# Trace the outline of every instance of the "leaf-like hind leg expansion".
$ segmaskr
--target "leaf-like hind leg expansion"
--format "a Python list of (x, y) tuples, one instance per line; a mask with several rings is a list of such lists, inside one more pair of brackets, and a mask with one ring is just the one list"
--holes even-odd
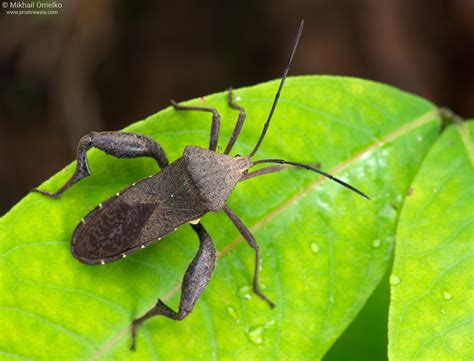
[(174, 320), (181, 320), (191, 313), (196, 303), (200, 297), (208, 283), (212, 275), (215, 266), (216, 258), (216, 250), (212, 240), (203, 226), (199, 223), (195, 225), (191, 225), (198, 235), (200, 240), (200, 246), (198, 251), (192, 262), (188, 267), (184, 276), (181, 288), (181, 298), (178, 312), (171, 309), (159, 299), (155, 306), (139, 318), (135, 319), (132, 324), (132, 344), (131, 349), (135, 351), (136, 341), (136, 333), (138, 326), (147, 320), (155, 316), (161, 315)]
[(115, 157), (120, 158), (151, 157), (155, 159), (161, 169), (168, 167), (168, 159), (163, 149), (156, 141), (142, 134), (123, 132), (93, 132), (80, 139), (77, 150), (77, 164), (75, 172), (67, 182), (57, 191), (53, 193), (37, 189), (31, 190), (52, 198), (58, 198), (69, 188), (80, 180), (90, 175), (87, 157), (86, 156), (87, 151), (92, 147), (97, 148)]
[(220, 115), (217, 110), (213, 108), (203, 107), (189, 106), (185, 106), (177, 104), (174, 100), (171, 100), (170, 103), (176, 110), (181, 111), (201, 111), (213, 113), (211, 129), (210, 141), (209, 150), (216, 151), (218, 143), (219, 134), (220, 128)]
[(236, 110), (239, 110), (239, 114), (238, 119), (234, 128), (233, 132), (231, 136), (224, 152), (225, 155), (229, 154), (239, 135), (246, 117), (246, 113), (244, 108), (240, 106), (233, 102), (233, 97), (232, 88), (229, 88), (228, 97), (228, 103), (230, 107)]
[(256, 255), (255, 262), (255, 269), (253, 283), (253, 290), (257, 295), (268, 303), (272, 308), (275, 306), (261, 291), (259, 287), (259, 281), (260, 261), (261, 257), (259, 247), (254, 237), (250, 231), (232, 210), (226, 205), (222, 208), (237, 228), (247, 242), (255, 251)]

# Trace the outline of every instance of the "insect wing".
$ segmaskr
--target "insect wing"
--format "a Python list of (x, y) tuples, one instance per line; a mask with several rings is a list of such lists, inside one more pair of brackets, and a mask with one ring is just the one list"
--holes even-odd
[(106, 263), (120, 258), (127, 254), (139, 249), (142, 229), (153, 213), (157, 205), (152, 203), (140, 203), (130, 204), (125, 202), (120, 199), (112, 199), (93, 211), (77, 226), (72, 239), (71, 250), (74, 257), (85, 263), (94, 264)]
[(152, 244), (173, 231), (182, 224), (198, 219), (208, 211), (195, 191), (191, 181), (187, 175), (181, 158), (158, 174), (134, 184), (102, 204), (87, 215), (76, 228), (72, 238), (71, 251), (74, 257), (87, 264), (101, 264), (110, 262), (124, 257), (128, 254)]

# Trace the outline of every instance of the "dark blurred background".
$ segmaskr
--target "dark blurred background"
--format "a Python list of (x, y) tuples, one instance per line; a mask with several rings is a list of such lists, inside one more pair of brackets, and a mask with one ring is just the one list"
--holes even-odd
[(461, 116), (470, 117), (474, 116), (474, 0), (345, 0), (241, 1), (235, 2), (203, 1), (101, 0), (58, 0), (62, 5), (58, 15), (8, 15), (0, 8), (0, 216), (26, 194), (31, 186), (36, 186), (74, 159), (77, 142), (81, 136), (91, 131), (116, 130), (166, 107), (170, 97), (180, 101), (224, 90), (230, 85), (237, 87), (258, 83), (279, 77), (300, 19), (305, 18), (306, 27), (290, 74), (333, 74), (357, 76), (388, 83), (430, 99), (440, 105), (449, 107)]
[[(108, 0), (56, 0), (63, 5), (57, 15), (7, 15), (5, 9), (0, 8), (0, 216), (25, 195), (31, 186), (36, 186), (74, 159), (76, 146), (80, 137), (91, 131), (118, 130), (167, 106), (170, 97), (180, 101), (224, 90), (230, 85), (238, 87), (260, 83), (280, 76), (300, 19), (305, 18), (305, 28), (290, 74), (333, 74), (363, 77), (391, 84), (450, 108), (463, 117), (474, 117), (474, 0), (268, 0), (223, 2), (202, 0), (198, 1)], [(386, 360), (387, 330), (386, 322), (389, 299), (388, 279), (385, 279), (353, 323), (327, 355), (324, 360)]]

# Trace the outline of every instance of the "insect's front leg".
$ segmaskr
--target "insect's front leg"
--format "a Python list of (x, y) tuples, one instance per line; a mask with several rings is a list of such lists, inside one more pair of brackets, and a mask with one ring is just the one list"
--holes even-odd
[(220, 115), (216, 109), (212, 108), (205, 107), (189, 106), (185, 106), (177, 104), (174, 100), (171, 100), (170, 103), (176, 110), (181, 111), (200, 111), (209, 112), (213, 114), (212, 120), (210, 140), (209, 149), (215, 152), (217, 148), (220, 129)]
[(182, 282), (181, 291), (181, 296), (178, 313), (169, 307), (159, 298), (155, 306), (139, 318), (134, 320), (132, 324), (132, 344), (131, 349), (135, 351), (136, 339), (136, 333), (138, 326), (148, 319), (160, 315), (167, 317), (174, 320), (181, 320), (191, 313), (196, 303), (200, 297), (208, 283), (212, 275), (215, 266), (216, 258), (216, 250), (212, 240), (204, 227), (199, 223), (195, 225), (191, 225), (198, 235), (200, 240), (200, 247), (195, 257), (187, 269)]
[(282, 170), (287, 168), (288, 167), (280, 166), (271, 166), (263, 168), (262, 168), (252, 172), (242, 175), (241, 180), (240, 178), (239, 182), (254, 178), (263, 175), (278, 172)]
[(275, 305), (261, 292), (259, 285), (260, 259), (261, 261), (260, 251), (259, 247), (254, 237), (250, 231), (232, 210), (226, 205), (222, 208), (237, 228), (247, 242), (255, 251), (256, 258), (255, 259), (255, 267), (253, 285), (253, 290), (257, 295), (268, 303), (272, 309)]
[(69, 188), (80, 180), (90, 175), (86, 153), (91, 147), (95, 147), (115, 157), (120, 158), (151, 157), (156, 160), (160, 168), (168, 167), (168, 159), (162, 147), (154, 140), (142, 134), (122, 132), (93, 132), (80, 139), (77, 150), (77, 164), (75, 172), (67, 182), (57, 191), (53, 193), (37, 189), (31, 190), (52, 198), (58, 198)]

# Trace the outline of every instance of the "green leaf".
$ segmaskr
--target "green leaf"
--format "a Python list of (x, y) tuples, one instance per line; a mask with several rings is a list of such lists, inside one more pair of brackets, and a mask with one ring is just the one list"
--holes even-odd
[(397, 238), (396, 254), (391, 279), (391, 299), (389, 330), (389, 356), (391, 360), (474, 360), (474, 350), (467, 340), (472, 339), (474, 316), (473, 271), (474, 267), (472, 242), (474, 238), (474, 129), (474, 121), (448, 127), (430, 151), (412, 185), (412, 195), (407, 198), (401, 215)]
[(388, 316), (390, 297), (389, 272), (387, 272), (362, 309), (350, 325), (331, 348), (324, 356), (323, 361), (339, 361), (343, 360), (358, 361), (384, 361), (388, 360), (387, 352), (388, 336)]
[[(358, 79), (322, 76), (288, 78), (269, 131), (255, 159), (271, 157), (316, 164), (367, 193), (370, 201), (334, 183), (305, 170), (291, 169), (246, 181), (237, 186), (229, 201), (230, 206), (252, 230), (261, 247), (263, 258), (261, 282), (265, 292), (278, 306), (273, 310), (250, 291), (255, 255), (222, 212), (209, 214), (202, 219), (220, 252), (215, 274), (193, 313), (183, 322), (175, 322), (161, 317), (148, 321), (138, 332), (137, 352), (131, 354), (129, 326), (132, 320), (146, 312), (160, 296), (175, 309), (179, 301), (179, 284), (186, 268), (196, 251), (198, 241), (187, 225), (152, 247), (109, 265), (92, 267), (77, 262), (69, 253), (69, 240), (76, 225), (97, 204), (133, 182), (157, 171), (155, 163), (148, 159), (115, 159), (96, 150), (88, 152), (92, 176), (80, 182), (64, 194), (60, 200), (50, 200), (38, 194), (29, 194), (0, 220), (1, 302), (3, 332), (0, 337), (0, 350), (5, 358), (60, 359), (240, 359), (251, 360), (274, 359), (320, 359), (358, 313), (383, 276), (391, 259), (398, 212), (410, 183), (424, 156), (439, 132), (439, 120), (436, 108), (427, 101), (388, 86)], [(152, 136), (162, 144), (171, 160), (178, 158), (187, 144), (205, 146), (209, 143), (210, 116), (199, 112), (179, 112), (168, 108), (126, 129)], [(247, 109), (247, 120), (234, 152), (247, 155), (256, 143), (279, 83), (275, 81), (236, 91), (237, 102)], [(227, 94), (223, 92), (188, 103), (218, 108), (222, 116), (221, 150), (230, 136), (237, 114), (226, 105)], [(57, 190), (75, 170), (73, 163), (43, 184), (42, 189)]]

